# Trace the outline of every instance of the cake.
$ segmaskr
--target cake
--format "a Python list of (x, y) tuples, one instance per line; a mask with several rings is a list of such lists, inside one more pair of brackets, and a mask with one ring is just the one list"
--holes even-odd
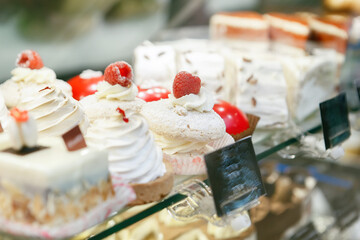
[(228, 83), (233, 82), (226, 87), (231, 89), (233, 95), (232, 98), (235, 99), (236, 106), (246, 113), (258, 116), (260, 119), (257, 125), (258, 128), (282, 128), (287, 126), (289, 115), (287, 101), (287, 86), (281, 62), (271, 55), (267, 55), (235, 53), (229, 56), (229, 67), (227, 73)]
[(12, 77), (0, 85), (0, 90), (4, 97), (6, 106), (9, 108), (15, 107), (19, 105), (20, 101), (24, 98), (23, 93), (35, 93), (39, 90), (44, 88), (48, 86), (53, 87), (59, 89), (68, 96), (71, 96), (72, 94), (71, 86), (62, 80), (58, 80), (54, 71), (51, 69), (44, 66), (40, 56), (37, 52), (30, 50), (25, 50), (19, 54), (16, 63), (17, 67), (11, 71)]
[[(163, 150), (165, 160), (171, 163), (176, 174), (192, 175), (195, 174), (204, 174), (206, 170), (203, 155), (215, 149), (210, 143), (228, 136), (225, 132), (225, 125), (221, 117), (212, 110), (214, 103), (214, 97), (206, 88), (202, 87), (200, 78), (187, 72), (179, 72), (174, 79), (172, 94), (169, 95), (169, 99), (164, 99), (157, 101), (144, 104), (141, 111), (143, 115), (148, 121), (150, 129), (154, 134), (156, 142)], [(232, 140), (228, 144), (234, 142)]]
[(325, 100), (334, 94), (339, 81), (337, 75), (337, 65), (336, 54), (330, 51), (325, 54), (306, 56), (293, 57), (285, 56), (278, 56), (278, 59), (281, 61), (283, 68), (287, 86), (287, 100), (291, 116), (295, 121), (300, 122), (317, 110), (319, 103)]
[[(4, 96), (6, 105), (10, 108), (15, 106), (28, 111), (35, 118), (38, 132), (42, 136), (60, 136), (77, 125), (79, 125), (85, 133), (88, 123), (88, 121), (81, 107), (77, 101), (71, 97), (71, 88), (68, 84), (61, 80), (56, 80), (55, 74), (52, 70), (45, 67), (37, 68), (33, 68), (42, 66), (42, 61), (40, 65), (35, 65), (41, 60), (37, 53), (32, 51), (29, 53), (26, 51), (22, 53), (18, 61), (18, 67), (12, 71), (13, 77), (1, 85), (1, 90)], [(33, 59), (32, 61), (27, 61), (25, 65), (21, 62), (26, 58)], [(69, 87), (70, 93), (64, 90), (64, 86)]]
[(269, 13), (264, 15), (269, 22), (270, 26), (270, 36), (272, 43), (271, 49), (276, 52), (293, 55), (304, 55), (306, 47), (306, 44), (310, 34), (310, 29), (307, 21), (297, 16), (279, 13)]
[(171, 85), (171, 81), (177, 73), (176, 58), (176, 54), (175, 50), (172, 46), (166, 45), (155, 45), (149, 42), (145, 42), (134, 50), (134, 67), (135, 83), (145, 88), (150, 87), (157, 86), (161, 86), (170, 89)]
[(140, 111), (141, 106), (146, 102), (137, 97), (138, 93), (138, 88), (133, 82), (133, 74), (131, 66), (127, 63), (123, 61), (119, 61), (109, 65), (105, 70), (104, 81), (99, 82), (97, 85), (97, 91), (95, 94), (87, 96), (80, 100), (80, 102), (84, 109), (86, 115), (89, 119), (91, 123), (101, 116), (103, 117), (112, 116), (115, 109), (119, 107), (125, 111), (130, 110)]
[(231, 46), (249, 51), (263, 51), (268, 50), (269, 46), (269, 24), (265, 18), (262, 15), (255, 12), (220, 12), (212, 16), (210, 20), (210, 33), (211, 39), (224, 41), (226, 44), (230, 44)]
[[(18, 223), (57, 226), (64, 224), (80, 217), (106, 200), (114, 196), (112, 185), (108, 169), (107, 153), (89, 148), (82, 144), (81, 135), (74, 138), (69, 138), (64, 143), (63, 139), (57, 137), (37, 139), (36, 121), (27, 112), (16, 108), (10, 111), (11, 117), (6, 130), (8, 137), (1, 140), (0, 163), (1, 186), (0, 191), (0, 207), (1, 217)], [(65, 144), (72, 147), (69, 151)]]

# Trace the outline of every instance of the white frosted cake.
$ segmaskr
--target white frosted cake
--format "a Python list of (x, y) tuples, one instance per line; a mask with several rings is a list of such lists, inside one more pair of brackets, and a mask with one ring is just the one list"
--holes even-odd
[[(287, 126), (289, 116), (286, 98), (287, 96), (287, 89), (282, 67), (281, 63), (271, 56), (259, 55), (247, 55), (235, 54), (229, 60), (229, 64), (231, 64), (227, 72), (228, 83), (227, 87), (234, 89), (233, 93), (236, 104), (242, 111), (261, 117), (256, 128), (278, 128)], [(235, 80), (234, 84), (230, 86), (230, 82)]]
[(112, 184), (109, 176), (106, 152), (91, 149), (86, 147), (69, 152), (61, 138), (44, 138), (37, 142), (35, 120), (25, 112), (15, 109), (10, 112), (14, 118), (10, 118), (7, 130), (7, 137), (1, 138), (0, 147), (0, 213), (1, 217), (17, 222), (55, 225), (67, 222), (79, 217), (107, 199), (113, 196)]
[(164, 45), (155, 45), (151, 43), (147, 42), (135, 48), (134, 55), (134, 73), (135, 77), (134, 80), (137, 85), (141, 85), (143, 87), (161, 86), (167, 88), (171, 87), (171, 83), (177, 72), (176, 67), (176, 60), (175, 62), (176, 55), (175, 50), (172, 46)]

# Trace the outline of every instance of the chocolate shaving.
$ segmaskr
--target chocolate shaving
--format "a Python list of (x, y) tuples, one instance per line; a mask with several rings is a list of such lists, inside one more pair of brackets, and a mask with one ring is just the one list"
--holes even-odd
[(185, 58), (185, 60), (188, 64), (192, 65), (192, 62), (187, 58)]
[(150, 60), (150, 58), (146, 55), (144, 55), (144, 58), (148, 60)]
[(4, 130), (1, 123), (0, 124), (0, 133), (4, 132)]
[(24, 156), (41, 150), (46, 149), (49, 147), (41, 146), (36, 146), (34, 147), (23, 147), (22, 149), (18, 150), (12, 149), (14, 148), (9, 148), (2, 151), (3, 152), (9, 153), (21, 156)]
[(216, 89), (216, 93), (218, 93), (224, 88), (221, 86)]
[(256, 107), (257, 103), (256, 99), (253, 97), (252, 96), (251, 102), (253, 107)]
[(256, 85), (258, 81), (255, 77), (254, 79), (253, 73), (247, 80), (248, 83), (252, 85)]
[(223, 70), (221, 73), (221, 77), (224, 78), (225, 76), (225, 72)]
[(164, 52), (160, 52), (158, 55), (158, 57), (160, 57), (166, 53)]
[(252, 61), (252, 60), (244, 57), (243, 60), (245, 62), (247, 62), (251, 63)]
[(84, 138), (80, 129), (78, 125), (76, 126), (64, 134), (63, 133), (62, 137), (69, 152), (70, 151), (74, 151), (78, 150), (87, 146)]

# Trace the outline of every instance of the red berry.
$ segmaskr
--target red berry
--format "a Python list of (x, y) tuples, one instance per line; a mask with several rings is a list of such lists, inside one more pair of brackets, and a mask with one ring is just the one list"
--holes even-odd
[(10, 110), (10, 114), (14, 119), (17, 122), (26, 122), (28, 119), (29, 118), (28, 113), (26, 110), (23, 111), (15, 107), (16, 108), (14, 108)]
[(17, 66), (22, 67), (33, 69), (40, 69), (44, 66), (41, 58), (39, 54), (36, 52), (32, 50), (25, 50), (19, 54), (16, 63)]
[(173, 84), (173, 93), (176, 99), (186, 95), (191, 94), (198, 94), (200, 90), (201, 86), (201, 82), (200, 78), (189, 73), (185, 71), (183, 71), (178, 73), (175, 77)]
[(105, 70), (104, 76), (106, 81), (110, 84), (113, 85), (119, 84), (124, 87), (129, 87), (133, 78), (133, 75), (131, 66), (127, 63), (123, 61), (119, 61), (109, 65)]
[(129, 119), (127, 118), (126, 117), (125, 111), (119, 107), (115, 110), (121, 115), (122, 115), (123, 119), (124, 122), (127, 123), (129, 122)]

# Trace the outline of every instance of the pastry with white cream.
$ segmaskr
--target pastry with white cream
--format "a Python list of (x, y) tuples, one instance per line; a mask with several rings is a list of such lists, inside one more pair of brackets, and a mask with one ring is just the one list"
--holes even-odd
[(164, 158), (171, 163), (176, 174), (190, 175), (197, 174), (202, 174), (206, 172), (205, 163), (203, 157), (204, 154), (215, 150), (211, 143), (220, 139), (226, 137), (225, 126), (224, 122), (219, 115), (212, 110), (214, 103), (214, 97), (206, 88), (202, 87), (200, 78), (187, 72), (179, 72), (176, 76), (173, 85), (173, 92), (169, 95), (169, 99), (164, 99), (157, 101), (144, 104), (141, 112), (149, 122), (150, 130), (154, 133), (156, 142), (162, 149), (164, 153)]
[(107, 153), (86, 147), (74, 149), (68, 151), (64, 141), (58, 137), (37, 139), (36, 122), (28, 112), (16, 108), (10, 111), (11, 116), (5, 132), (9, 137), (1, 142), (0, 157), (0, 208), (1, 216), (8, 220), (28, 224), (42, 224), (52, 226), (57, 226), (78, 218), (108, 199), (113, 197), (114, 193), (108, 169)]
[(138, 90), (137, 86), (133, 82), (133, 74), (131, 66), (127, 63), (123, 61), (119, 61), (111, 64), (105, 69), (104, 78), (105, 80), (98, 83), (97, 87), (97, 91), (95, 94), (87, 96), (81, 99), (80, 102), (84, 108), (86, 116), (88, 117), (91, 123), (95, 120), (99, 118), (99, 116), (107, 117), (113, 115), (113, 111), (118, 107), (126, 111), (130, 109), (136, 111), (140, 111), (141, 106), (146, 102), (141, 99), (137, 98)]

